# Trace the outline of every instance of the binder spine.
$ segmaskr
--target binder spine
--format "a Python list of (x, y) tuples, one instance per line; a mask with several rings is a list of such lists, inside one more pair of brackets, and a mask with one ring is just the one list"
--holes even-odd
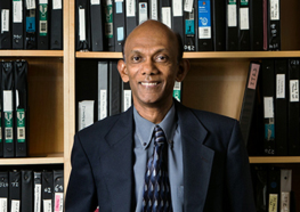
[(29, 0), (25, 2), (25, 13), (26, 17), (25, 22), (26, 22), (25, 27), (25, 43), (24, 45), (25, 49), (37, 49), (37, 33), (36, 29), (37, 11), (37, 5), (36, 0)]
[(112, 53), (115, 49), (114, 34), (114, 25), (113, 14), (114, 8), (113, 1), (109, 0), (105, 0), (105, 6), (104, 4), (105, 10), (105, 29), (106, 47), (105, 46), (106, 51), (111, 51)]
[(116, 115), (114, 114), (119, 114), (121, 111), (121, 81), (116, 65), (117, 62), (115, 61), (110, 61), (109, 80), (109, 116)]
[(280, 0), (268, 0), (268, 50), (281, 50), (281, 31), (280, 22)]
[(0, 172), (0, 204), (0, 208), (3, 208), (4, 211), (8, 211), (8, 207), (9, 199), (8, 201), (9, 195), (9, 180), (8, 173), (7, 171), (4, 171)]
[(165, 1), (161, 1), (160, 6), (161, 4), (161, 22), (168, 26), (169, 28), (173, 29), (173, 24), (174, 24), (172, 20), (172, 9), (171, 0), (163, 0)]
[[(196, 36), (195, 32), (197, 28), (196, 27), (196, 23), (195, 19), (197, 19), (196, 13), (197, 9), (197, 7), (193, 7), (191, 12), (185, 11), (184, 14), (184, 51), (196, 51), (196, 44), (195, 40), (197, 39)], [(195, 2), (194, 5), (197, 5)]]
[(226, 22), (226, 50), (229, 51), (237, 51), (238, 49), (238, 6), (236, 1), (234, 0), (227, 0), (226, 17), (227, 15)]
[(173, 31), (179, 35), (183, 41), (184, 36), (185, 38), (184, 27), (184, 22), (185, 20), (183, 10), (183, 0), (172, 0), (172, 13)]
[(125, 3), (126, 9), (126, 35), (129, 35), (132, 31), (137, 25), (137, 17), (136, 0), (126, 0), (126, 5)]
[[(113, 1), (115, 2), (114, 9), (114, 18), (113, 16), (114, 22), (114, 31), (115, 51), (118, 52), (122, 52), (122, 46), (126, 36), (125, 31), (126, 33), (125, 20), (125, 11), (124, 2), (122, 1)], [(145, 8), (147, 11), (147, 2)]]
[(32, 212), (33, 210), (33, 195), (34, 197), (33, 188), (33, 171), (31, 170), (21, 170), (21, 210), (23, 212)]
[(45, 1), (40, 1), (38, 2), (37, 23), (37, 49), (42, 50), (48, 50), (49, 48), (49, 7), (48, 2), (47, 0)]
[(100, 120), (106, 118), (108, 115), (108, 89), (109, 91), (108, 84), (108, 61), (99, 61), (98, 64), (98, 120)]
[(211, 5), (211, 1), (209, 0), (198, 0), (198, 39), (199, 51), (212, 51), (213, 49), (213, 39), (212, 37), (213, 33), (213, 29), (212, 22), (213, 24)]
[(63, 0), (52, 0), (51, 9), (51, 15), (50, 17), (51, 21), (50, 30), (50, 49), (53, 50), (62, 50), (63, 48), (63, 27), (62, 22), (63, 18), (62, 14), (63, 14), (62, 10), (63, 6)]
[(250, 21), (249, 4), (248, 0), (239, 0), (239, 23), (239, 50), (244, 51), (248, 51), (251, 49), (250, 46)]
[(64, 177), (63, 170), (53, 170), (53, 180), (54, 186), (53, 207), (53, 211), (58, 212), (63, 212), (64, 208)]
[(122, 89), (122, 112), (125, 112), (130, 106), (131, 108), (132, 102), (132, 94), (131, 89), (129, 83), (124, 83), (123, 81), (122, 86), (123, 86)]
[(12, 6), (11, 1), (4, 1), (2, 0), (0, 3), (0, 26), (1, 31), (0, 36), (0, 49), (11, 49), (12, 46), (11, 41), (11, 22)]
[(89, 30), (88, 32), (90, 20), (88, 19), (89, 15), (89, 8), (88, 1), (82, 0), (77, 0), (76, 3), (77, 3), (76, 8), (77, 8), (76, 11), (77, 15), (76, 16), (76, 23), (77, 21), (76, 28), (76, 50), (79, 51), (87, 51), (90, 49), (89, 42)]
[(12, 48), (15, 49), (24, 49), (24, 14), (23, 10), (24, 6), (24, 1), (22, 0), (13, 0), (12, 8)]
[(49, 171), (43, 171), (42, 174), (42, 211), (52, 211), (53, 204), (52, 199), (53, 201), (53, 173)]
[(262, 51), (263, 49), (263, 0), (253, 0), (249, 2), (250, 6), (250, 42), (251, 50), (254, 51)]
[(91, 50), (94, 51), (103, 51), (104, 49), (103, 44), (104, 46), (103, 41), (104, 37), (103, 36), (103, 23), (102, 5), (100, 0), (98, 2), (96, 1), (91, 1), (90, 6), (90, 11), (91, 37)]
[(9, 172), (9, 198), (8, 211), (20, 211), (21, 199), (21, 179), (20, 172), (18, 171), (11, 171), (13, 172)]
[(226, 38), (225, 40), (226, 34), (226, 2), (222, 0), (212, 0), (212, 4), (213, 24), (213, 42), (214, 50), (217, 51), (225, 51), (226, 49)]
[(41, 176), (41, 172), (34, 172), (34, 211), (41, 211), (41, 200), (42, 184), (41, 186), (42, 181)]

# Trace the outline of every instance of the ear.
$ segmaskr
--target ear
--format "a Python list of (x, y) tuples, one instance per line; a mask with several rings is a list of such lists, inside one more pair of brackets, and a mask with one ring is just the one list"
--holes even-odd
[(125, 61), (122, 59), (118, 61), (117, 68), (121, 77), (123, 81), (123, 82), (127, 83), (129, 80), (127, 68)]
[(176, 81), (178, 82), (182, 82), (185, 78), (190, 68), (190, 65), (189, 60), (185, 59), (182, 59), (178, 66), (180, 67), (178, 67), (179, 69), (176, 77)]

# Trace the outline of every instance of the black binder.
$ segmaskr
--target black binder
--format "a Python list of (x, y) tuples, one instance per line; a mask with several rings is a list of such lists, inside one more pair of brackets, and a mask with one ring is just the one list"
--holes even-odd
[[(38, 9), (37, 8), (37, 4), (36, 0), (32, 1), (25, 1), (25, 7), (24, 11), (25, 15), (25, 33), (24, 48), (27, 49), (31, 50), (33, 49), (37, 49), (37, 26), (36, 28), (37, 13)], [(30, 4), (27, 3), (30, 2)]]
[(104, 49), (103, 44), (104, 38), (103, 29), (104, 31), (103, 24), (103, 18), (101, 0), (98, 1), (100, 2), (91, 2), (90, 7), (90, 21), (91, 29), (90, 27), (91, 33), (91, 43), (90, 41), (91, 46), (90, 47), (91, 51), (103, 51)]
[(36, 171), (32, 174), (34, 174), (34, 179), (33, 183), (34, 189), (34, 211), (41, 211), (41, 200), (42, 184), (41, 186), (42, 181), (41, 176), (41, 172), (36, 172)]
[(63, 14), (62, 10), (63, 6), (63, 0), (52, 0), (51, 9), (50, 24), (51, 22), (50, 29), (50, 49), (53, 50), (62, 50), (63, 48), (63, 23), (62, 25), (63, 18)]
[(2, 205), (6, 205), (6, 209), (5, 207), (4, 210), (8, 210), (8, 205), (9, 189), (9, 181), (8, 172), (6, 171), (1, 171), (0, 174), (0, 199), (1, 197), (0, 201), (2, 202)]
[(122, 112), (125, 112), (132, 104), (132, 94), (129, 82), (126, 83), (122, 82), (122, 107), (121, 105)]
[(253, 115), (256, 93), (257, 84), (259, 75), (260, 68), (260, 64), (252, 62), (251, 61), (249, 69), (249, 73), (245, 88), (243, 102), (239, 121), (242, 134), (246, 145), (247, 145), (249, 137), (250, 128)]
[(149, 11), (149, 19), (154, 20), (161, 20), (160, 17), (161, 17), (159, 7), (159, 0), (150, 0), (148, 1), (149, 5), (148, 3)]
[(128, 36), (135, 27), (136, 27), (138, 22), (137, 17), (136, 0), (126, 0), (125, 6), (126, 8), (126, 35)]
[(169, 28), (174, 29), (174, 24), (172, 20), (172, 15), (173, 17), (172, 11), (172, 7), (171, 0), (165, 0), (163, 1), (159, 1), (159, 5), (161, 17), (161, 22), (168, 26)]
[(185, 19), (183, 9), (183, 0), (178, 0), (180, 1), (172, 1), (172, 15), (173, 31), (179, 35), (180, 35), (181, 39), (183, 40), (185, 36), (184, 29), (184, 23)]
[(262, 51), (263, 49), (263, 1), (261, 0), (253, 0), (249, 2), (250, 6), (250, 42), (251, 50), (254, 51)]
[(276, 155), (285, 156), (288, 154), (287, 144), (288, 136), (287, 127), (288, 129), (287, 123), (288, 125), (287, 117), (288, 95), (287, 93), (288, 89), (287, 72), (288, 74), (287, 68), (288, 68), (286, 59), (276, 59), (275, 62), (276, 85), (276, 89), (275, 112), (275, 120), (276, 120), (275, 124), (276, 146)]
[(196, 22), (198, 16), (197, 13), (198, 9), (197, 8), (197, 4), (195, 1), (191, 12), (184, 11), (184, 35), (183, 39), (184, 45), (184, 51), (196, 51), (197, 47), (196, 45), (196, 41), (198, 38), (196, 37), (196, 33), (198, 29), (198, 25), (197, 27)]
[(24, 212), (32, 212), (33, 210), (33, 195), (34, 197), (33, 188), (33, 174), (32, 170), (21, 170), (21, 211)]
[(3, 157), (14, 157), (14, 140), (13, 131), (14, 123), (13, 125), (14, 119), (13, 108), (15, 108), (14, 105), (14, 74), (13, 63), (11, 62), (2, 62), (1, 65), (2, 73), (1, 90), (3, 99), (2, 104), (2, 113), (1, 117), (3, 117), (2, 121), (3, 131)]
[(109, 82), (108, 78), (109, 76), (109, 72), (108, 67), (109, 61), (104, 61), (104, 60), (98, 62), (98, 86), (98, 111), (98, 120), (100, 120), (106, 118), (108, 115), (108, 104)]
[(53, 182), (54, 186), (53, 205), (53, 211), (63, 211), (64, 207), (64, 175), (63, 170), (53, 170)]
[(137, 6), (136, 4), (137, 12), (137, 25), (138, 25), (149, 19), (149, 7), (148, 0), (137, 0)]
[(119, 114), (121, 111), (121, 87), (121, 79), (119, 73), (117, 69), (117, 61), (115, 60), (113, 60), (109, 62), (109, 116), (116, 115), (114, 114)]
[(90, 2), (85, 0), (76, 0), (76, 6), (75, 13), (76, 21), (75, 19), (76, 33), (76, 51), (86, 51), (90, 49), (90, 22), (89, 18), (90, 16), (89, 12)]
[(271, 207), (272, 207), (272, 211), (279, 211), (280, 201), (280, 169), (276, 167), (270, 167), (268, 171), (267, 190), (267, 211), (271, 211), (270, 208)]
[(289, 83), (289, 87), (288, 116), (288, 151), (289, 155), (294, 156), (299, 156), (300, 154), (300, 133), (299, 128), (300, 130), (299, 115), (300, 106), (299, 99), (299, 91), (300, 69), (300, 60), (297, 58), (293, 59), (288, 59), (288, 69)]
[(12, 46), (11, 41), (11, 35), (12, 29), (11, 31), (11, 26), (12, 20), (11, 22), (12, 6), (11, 1), (7, 0), (1, 0), (0, 3), (0, 9), (1, 15), (0, 20), (0, 49), (11, 49)]
[(253, 186), (254, 193), (255, 199), (256, 211), (259, 212), (266, 212), (267, 208), (266, 197), (267, 194), (266, 193), (267, 188), (268, 174), (267, 167), (263, 165), (254, 165), (256, 166), (251, 166), (251, 170)]
[[(276, 1), (268, 0), (268, 50), (281, 50), (281, 31), (280, 10), (280, 0)], [(278, 1), (278, 5), (277, 3)]]
[(21, 197), (21, 179), (20, 172), (15, 170), (10, 172), (9, 173), (9, 198), (8, 211), (20, 211)]
[(51, 171), (43, 171), (42, 174), (42, 211), (51, 211), (51, 210), (53, 206), (52, 199), (53, 201), (53, 172)]
[(25, 0), (21, 0), (17, 1), (12, 1), (12, 44), (12, 49), (24, 49), (24, 32), (25, 18), (24, 14), (23, 9), (25, 5), (24, 4)]
[(231, 0), (227, 0), (226, 11), (226, 50), (229, 51), (237, 51), (238, 49), (238, 6), (236, 2)]
[(17, 60), (14, 64), (14, 78), (16, 94), (16, 108), (14, 116), (14, 122), (15, 126), (14, 127), (15, 149), (15, 156), (18, 157), (26, 157), (27, 155), (27, 127), (28, 127), (26, 123), (27, 117), (28, 96), (27, 75), (27, 62), (24, 60)]
[(213, 42), (214, 50), (217, 51), (225, 51), (226, 49), (226, 2), (223, 0), (212, 0), (212, 4), (213, 24)]
[(42, 50), (48, 50), (49, 48), (49, 20), (50, 20), (49, 16), (50, 14), (49, 9), (50, 7), (47, 1), (41, 2), (43, 1), (38, 1), (37, 20), (37, 49)]
[(274, 61), (271, 59), (265, 59), (262, 63), (262, 70), (261, 74), (262, 78), (262, 94), (263, 98), (264, 116), (264, 132), (265, 130), (264, 138), (264, 154), (267, 155), (273, 155), (273, 157), (276, 153), (275, 150), (276, 146), (275, 139), (276, 134), (275, 133), (275, 118), (274, 114), (275, 110), (274, 111), (275, 95), (275, 72)]
[(213, 23), (212, 8), (211, 1), (209, 0), (199, 0), (198, 3), (198, 13), (197, 11), (198, 17), (198, 27), (199, 25), (198, 32), (198, 41), (199, 51), (211, 51), (214, 49), (213, 44)]
[(239, 10), (239, 29), (238, 33), (239, 41), (239, 50), (244, 51), (248, 51), (251, 49), (250, 44), (250, 21), (249, 6), (249, 2), (244, 0), (238, 0)]
[(114, 22), (114, 35), (115, 51), (118, 52), (122, 52), (122, 45), (124, 41), (126, 36), (125, 31), (126, 33), (125, 20), (125, 3), (122, 1), (116, 1), (114, 0), (113, 18)]
[(115, 50), (114, 31), (114, 23), (113, 16), (114, 6), (112, 1), (105, 1), (104, 5), (105, 17), (105, 31), (104, 29), (105, 35), (105, 51), (109, 51), (113, 52)]

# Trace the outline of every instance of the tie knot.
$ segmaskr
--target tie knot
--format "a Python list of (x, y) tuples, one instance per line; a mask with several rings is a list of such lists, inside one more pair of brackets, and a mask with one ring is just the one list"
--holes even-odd
[(164, 144), (166, 140), (165, 137), (164, 133), (160, 126), (156, 125), (154, 131), (154, 137), (155, 145), (159, 145), (159, 146)]

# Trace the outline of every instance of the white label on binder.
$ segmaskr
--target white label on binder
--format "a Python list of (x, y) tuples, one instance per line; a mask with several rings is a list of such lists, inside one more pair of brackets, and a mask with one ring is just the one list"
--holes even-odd
[(42, 4), (48, 4), (48, 0), (39, 0), (39, 3)]
[(184, 7), (184, 11), (187, 12), (192, 12), (194, 1), (195, 0), (185, 0)]
[(279, 201), (278, 196), (278, 194), (274, 194), (270, 193), (269, 196), (269, 204), (268, 209), (269, 207), (269, 212), (275, 212), (279, 211), (277, 209), (278, 199)]
[(100, 0), (91, 0), (91, 5), (100, 5)]
[(53, 2), (53, 10), (60, 9), (62, 9), (62, 0), (53, 0), (52, 4)]
[(7, 212), (7, 198), (0, 198), (0, 212)]
[(141, 3), (139, 3), (139, 24), (143, 23), (145, 21), (148, 19), (148, 12), (147, 14), (148, 8), (147, 3), (143, 2)]
[(285, 74), (277, 74), (276, 77), (276, 97), (277, 99), (281, 98), (285, 98)]
[(118, 27), (117, 30), (117, 41), (123, 41), (124, 39), (124, 27)]
[(273, 101), (273, 97), (264, 97), (264, 118), (274, 118), (274, 112)]
[(281, 196), (280, 200), (281, 200), (280, 212), (290, 212), (290, 192), (281, 192)]
[(150, 19), (154, 20), (158, 20), (158, 11), (157, 0), (151, 0), (151, 4), (150, 9), (151, 13), (150, 11)]
[(132, 99), (131, 90), (124, 90), (124, 101), (123, 110), (125, 111), (130, 107), (132, 103)]
[(41, 205), (41, 184), (35, 184), (34, 191), (34, 212), (42, 212), (40, 211)]
[(126, 16), (129, 17), (135, 17), (136, 15), (136, 1), (134, 0), (126, 0)]
[(85, 14), (85, 10), (84, 8), (80, 8), (79, 11), (79, 37), (80, 41), (85, 41), (86, 39), (86, 27)]
[(44, 199), (43, 202), (43, 210), (44, 208), (43, 212), (52, 212), (52, 200), (50, 199)]
[(173, 14), (174, 17), (179, 17), (183, 16), (183, 9), (182, 0), (172, 0), (172, 4)]
[(237, 8), (236, 4), (231, 4), (233, 5), (228, 5), (228, 27), (236, 27), (237, 25)]
[(20, 200), (12, 200), (11, 203), (11, 212), (20, 212)]
[(26, 9), (28, 10), (32, 9), (36, 9), (36, 7), (35, 0), (26, 0)]
[(63, 210), (64, 204), (63, 206), (64, 200), (64, 194), (62, 193), (56, 192), (58, 193), (55, 193), (54, 212), (63, 212)]
[(23, 19), (23, 12), (22, 1), (13, 1), (13, 23), (22, 23)]
[(299, 102), (299, 80), (290, 80), (290, 102)]
[(6, 112), (12, 112), (13, 110), (13, 92), (10, 90), (4, 90), (3, 93), (3, 111)]
[(2, 19), (1, 21), (2, 25), (1, 29), (1, 33), (6, 32), (10, 31), (9, 30), (9, 10), (7, 9), (2, 9), (1, 14), (1, 19)]
[(247, 30), (251, 29), (249, 27), (249, 8), (240, 8), (240, 29), (243, 30)]
[(100, 100), (101, 104), (99, 105), (100, 109), (99, 107), (100, 114), (98, 114), (99, 120), (103, 119), (103, 118), (107, 117), (107, 90), (101, 89), (100, 92)]
[(84, 129), (85, 128), (89, 126), (94, 123), (94, 101), (92, 100), (87, 100), (79, 102), (79, 110), (78, 108), (79, 115), (78, 126), (78, 130)]
[(170, 29), (171, 27), (171, 8), (169, 7), (163, 7), (162, 10), (162, 23), (163, 23), (169, 27)]
[(270, 0), (270, 20), (280, 20), (280, 7), (279, 0)]
[(123, 0), (115, 0), (115, 2), (123, 2)]
[(106, 0), (106, 5), (112, 5), (112, 3), (113, 5), (112, 0)]

